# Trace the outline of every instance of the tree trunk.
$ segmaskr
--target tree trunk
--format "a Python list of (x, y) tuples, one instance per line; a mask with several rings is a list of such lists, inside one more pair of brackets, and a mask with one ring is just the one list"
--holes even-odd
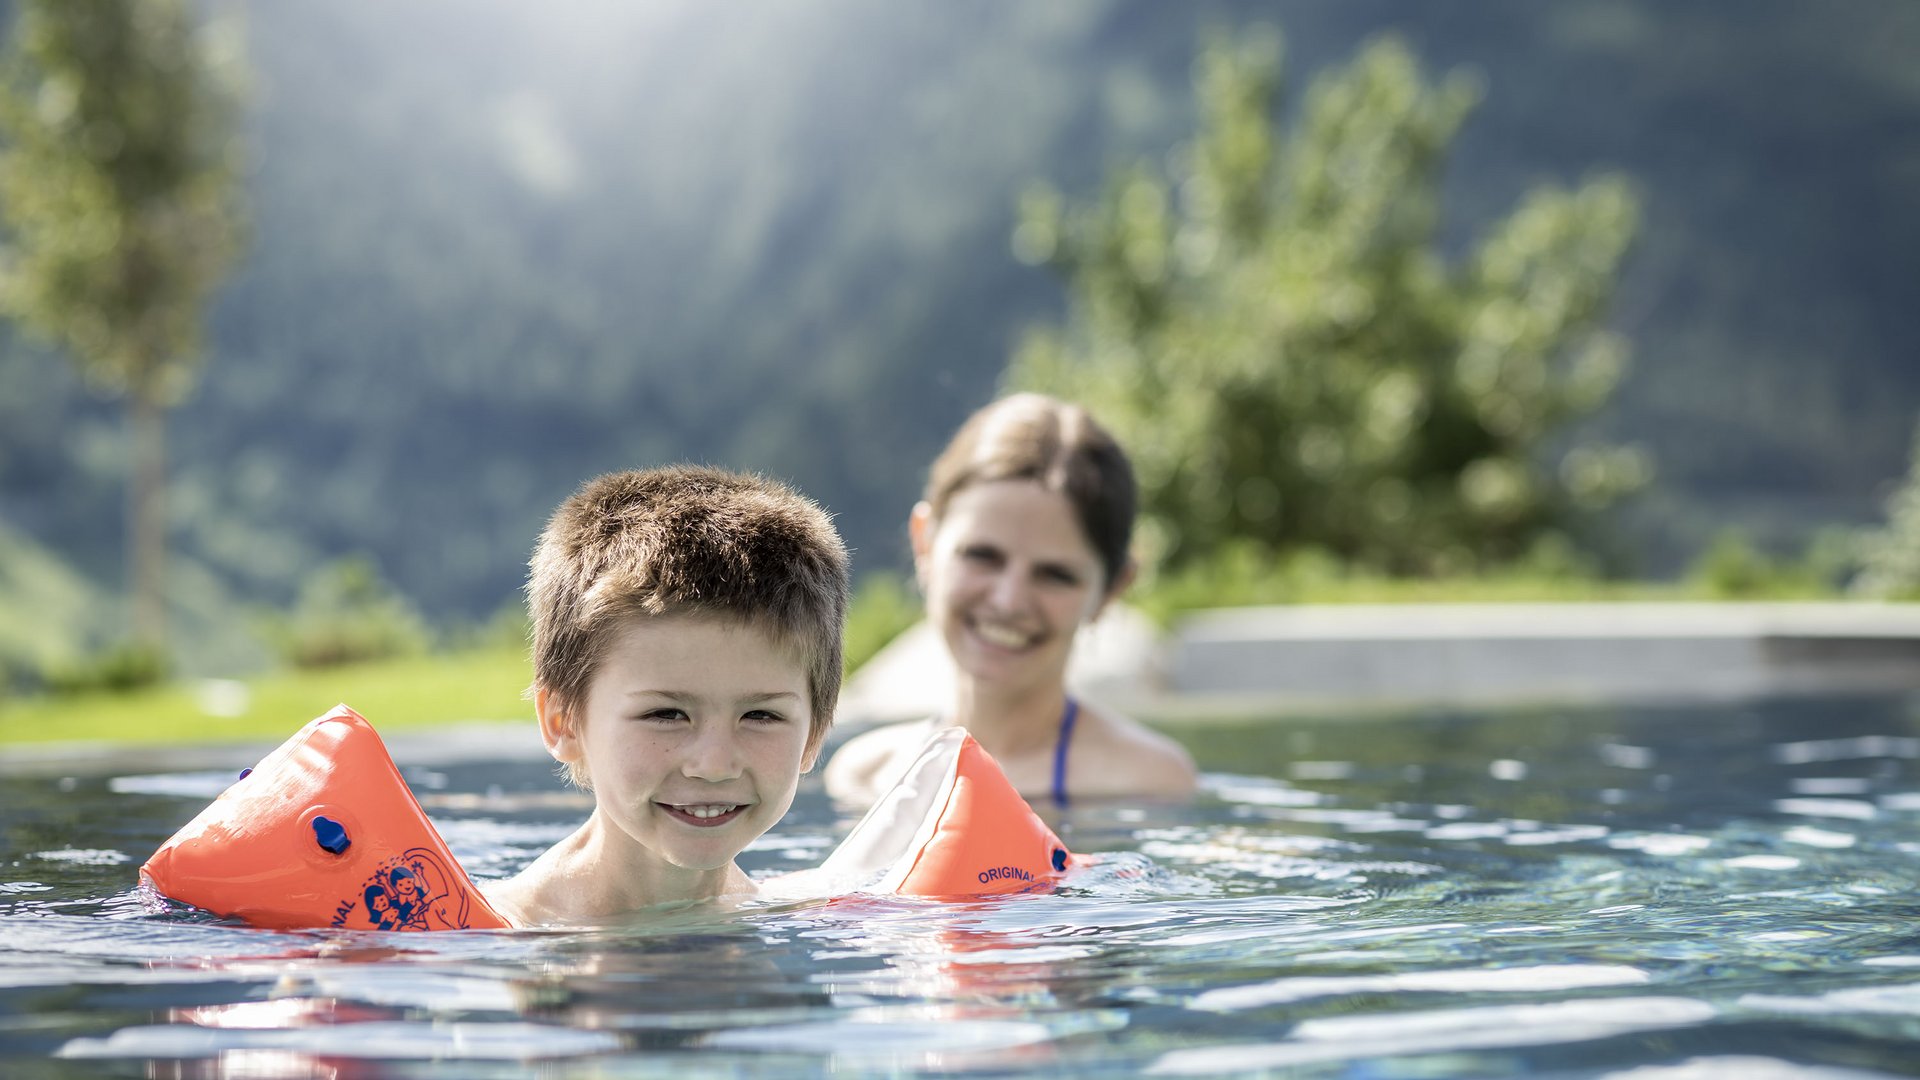
[(166, 547), (164, 411), (151, 394), (136, 388), (129, 395), (130, 472), (128, 494), (129, 531), (128, 572), (132, 611), (132, 629), (134, 641), (164, 654), (166, 644), (165, 553)]

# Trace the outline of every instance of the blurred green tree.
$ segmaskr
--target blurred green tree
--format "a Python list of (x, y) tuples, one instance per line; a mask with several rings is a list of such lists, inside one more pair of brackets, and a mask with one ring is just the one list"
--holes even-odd
[(1880, 529), (1868, 530), (1859, 537), (1857, 554), (1861, 571), (1853, 583), (1854, 590), (1863, 596), (1894, 600), (1920, 600), (1920, 426), (1916, 426), (1910, 469), (1903, 484), (1887, 501), (1887, 523)]
[(358, 556), (339, 559), (318, 569), (304, 584), (292, 615), (268, 621), (265, 636), (274, 641), (285, 661), (297, 668), (323, 668), (414, 655), (426, 651), (432, 638), (426, 623), (409, 601), (384, 581), (372, 560)]
[(0, 311), (67, 350), (88, 378), (126, 402), (129, 437), (128, 556), (134, 638), (148, 648), (165, 649), (165, 414), (192, 385), (203, 305), (240, 247), (237, 122), (240, 44), (228, 26), (198, 29), (186, 0), (31, 0), (18, 8), (0, 75), (0, 209), (7, 231), (0, 271)]
[(1480, 94), (1473, 78), (1457, 72), (1430, 86), (1407, 47), (1387, 37), (1314, 84), (1284, 145), (1273, 118), (1280, 86), (1278, 35), (1266, 32), (1206, 46), (1196, 64), (1198, 135), (1175, 150), (1165, 176), (1141, 166), (1114, 174), (1100, 198), (1074, 207), (1045, 185), (1027, 192), (1013, 242), (1017, 257), (1058, 269), (1070, 286), (1067, 325), (1030, 332), (1014, 356), (1010, 382), (1080, 400), (1112, 427), (1132, 452), (1142, 487), (1142, 540), (1148, 554), (1174, 566), (1245, 544), (1273, 552), (1315, 549), (1388, 573), (1435, 574), (1502, 562), (1556, 537), (1579, 510), (1603, 506), (1648, 479), (1649, 460), (1632, 447), (1571, 446), (1546, 464), (1545, 442), (1566, 420), (1598, 407), (1617, 385), (1628, 346), (1599, 325), (1636, 222), (1637, 200), (1625, 178), (1601, 175), (1574, 191), (1536, 189), (1464, 257), (1448, 261), (1437, 244), (1441, 174), (1448, 146)]

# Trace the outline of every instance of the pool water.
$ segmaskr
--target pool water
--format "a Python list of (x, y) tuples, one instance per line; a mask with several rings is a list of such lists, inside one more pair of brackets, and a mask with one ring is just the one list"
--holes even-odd
[[(1107, 856), (1056, 892), (961, 904), (873, 898), (664, 911), (616, 928), (561, 932), (414, 934), (254, 931), (187, 912), (153, 912), (132, 886), (137, 863), (231, 779), (231, 771), (154, 775), (0, 776), (0, 1076), (688, 1076), (953, 1072), (1127, 1076), (1730, 1078), (1920, 1076), (1920, 699), (1863, 698), (1683, 708), (1627, 708), (1185, 723), (1174, 729), (1207, 770), (1201, 798), (1182, 808), (1074, 807), (1056, 822), (1069, 846)], [(568, 831), (584, 812), (541, 761), (510, 760), (407, 771), (452, 848), (477, 878), (509, 874)], [(813, 865), (850, 826), (810, 780), (790, 817), (742, 860), (756, 876)]]

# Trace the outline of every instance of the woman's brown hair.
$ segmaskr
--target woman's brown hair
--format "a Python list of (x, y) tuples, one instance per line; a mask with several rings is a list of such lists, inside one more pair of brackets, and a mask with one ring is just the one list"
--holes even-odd
[(1003, 398), (975, 412), (966, 420), (931, 467), (925, 497), (935, 521), (942, 517), (955, 494), (974, 484), (1004, 480), (1031, 480), (1066, 497), (1087, 539), (1103, 563), (1106, 588), (1111, 588), (1127, 567), (1130, 538), (1137, 507), (1137, 489), (1132, 467), (1118, 443), (1084, 408), (1038, 393), (1020, 393)]

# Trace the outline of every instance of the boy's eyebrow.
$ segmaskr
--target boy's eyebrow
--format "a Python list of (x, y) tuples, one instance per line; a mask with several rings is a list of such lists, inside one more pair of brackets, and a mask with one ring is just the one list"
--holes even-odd
[[(627, 691), (625, 697), (653, 697), (682, 702), (695, 702), (703, 700), (704, 695), (687, 691), (646, 688), (640, 688)], [(801, 700), (802, 695), (793, 691), (781, 690), (768, 690), (766, 691), (751, 691), (737, 696), (739, 700), (763, 701), (779, 699)]]
[(785, 708), (799, 705), (803, 700), (801, 695), (787, 691), (769, 690), (740, 694), (733, 702), (736, 707), (774, 707)]

